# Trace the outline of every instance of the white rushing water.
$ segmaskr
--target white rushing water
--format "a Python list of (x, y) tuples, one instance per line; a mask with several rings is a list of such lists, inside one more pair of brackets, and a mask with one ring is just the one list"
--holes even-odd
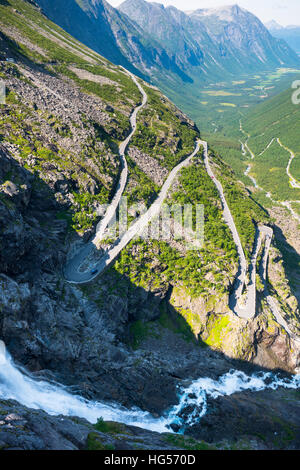
[(148, 413), (136, 408), (129, 410), (118, 405), (101, 403), (96, 401), (89, 401), (80, 396), (69, 393), (65, 387), (34, 378), (24, 373), (16, 367), (9, 353), (5, 348), (4, 343), (0, 340), (0, 399), (10, 399), (15, 400), (28, 408), (41, 409), (52, 415), (57, 415), (76, 416), (85, 418), (92, 423), (96, 423), (98, 418), (103, 417), (104, 420), (122, 422), (155, 431), (161, 432), (168, 431), (166, 427), (167, 423), (166, 419), (156, 419)]
[(16, 367), (3, 342), (0, 341), (0, 399), (13, 399), (28, 408), (41, 409), (52, 415), (76, 416), (85, 418), (90, 422), (95, 424), (100, 416), (105, 420), (121, 422), (158, 432), (172, 432), (170, 425), (175, 423), (182, 432), (186, 426), (196, 424), (207, 411), (207, 397), (215, 398), (247, 390), (258, 391), (266, 389), (276, 389), (280, 387), (295, 389), (300, 388), (300, 375), (282, 378), (272, 373), (260, 373), (249, 376), (240, 371), (232, 370), (216, 380), (208, 378), (201, 378), (195, 381), (186, 388), (178, 388), (179, 403), (170, 410), (165, 417), (155, 418), (149, 413), (136, 408), (128, 409), (116, 404), (107, 404), (95, 401), (87, 400), (82, 397), (69, 393), (65, 387), (34, 378)]

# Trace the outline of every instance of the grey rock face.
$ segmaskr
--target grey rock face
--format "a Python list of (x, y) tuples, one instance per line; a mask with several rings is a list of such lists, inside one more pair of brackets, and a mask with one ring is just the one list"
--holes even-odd
[(272, 37), (262, 23), (253, 15), (237, 6), (214, 10), (199, 10), (187, 14), (171, 6), (166, 8), (158, 3), (152, 3), (141, 0), (127, 0), (115, 9), (104, 0), (86, 1), (84, 4), (71, 0), (63, 4), (58, 0), (50, 3), (45, 0), (38, 0), (38, 3), (49, 17), (77, 38), (115, 63), (119, 63), (148, 77), (159, 83), (161, 73), (170, 78), (168, 84), (170, 88), (179, 82), (192, 83), (196, 80), (215, 79), (216, 74), (224, 79), (224, 73), (229, 75), (233, 73), (255, 70), (285, 65), (299, 65), (299, 57), (286, 43)]
[(275, 391), (270, 390), (256, 393), (252, 392), (238, 393), (228, 397), (221, 397), (209, 403), (210, 409), (210, 413), (203, 417), (200, 424), (189, 430), (191, 434), (204, 439), (210, 442), (221, 440), (225, 436), (231, 441), (238, 441), (242, 435), (249, 444), (257, 437), (264, 449), (287, 449), (291, 450), (299, 449), (300, 443), (299, 401), (297, 398), (297, 392), (291, 392), (285, 390)]
[(77, 419), (76, 421), (71, 418), (61, 417), (51, 417), (42, 411), (26, 409), (15, 402), (0, 402), (0, 448), (10, 450), (76, 450), (86, 448), (87, 437), (92, 427), (84, 420)]

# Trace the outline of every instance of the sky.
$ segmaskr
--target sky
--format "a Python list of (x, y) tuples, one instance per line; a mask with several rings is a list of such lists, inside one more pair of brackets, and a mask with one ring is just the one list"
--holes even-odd
[[(172, 5), (181, 10), (194, 10), (202, 8), (216, 7), (226, 5), (237, 4), (241, 7), (245, 8), (253, 13), (257, 16), (264, 22), (274, 20), (283, 26), (292, 25), (300, 25), (300, 0), (222, 0), (157, 0), (157, 3), (163, 3), (165, 6)], [(114, 6), (118, 6), (123, 0), (106, 0)]]

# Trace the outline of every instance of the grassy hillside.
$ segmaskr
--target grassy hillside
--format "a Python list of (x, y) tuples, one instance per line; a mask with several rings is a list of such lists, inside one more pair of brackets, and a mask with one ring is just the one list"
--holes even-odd
[[(129, 115), (141, 100), (140, 92), (130, 77), (122, 70), (79, 42), (44, 16), (39, 9), (28, 2), (20, 0), (1, 1), (0, 5), (0, 76), (7, 85), (7, 105), (2, 107), (0, 117), (1, 126), (0, 139), (12, 145), (28, 169), (43, 178), (46, 183), (58, 186), (57, 180), (62, 173), (68, 188), (64, 206), (58, 216), (66, 218), (72, 227), (81, 232), (91, 229), (96, 220), (96, 206), (109, 201), (113, 194), (119, 173), (118, 143), (130, 132)], [(192, 123), (160, 93), (149, 88), (149, 102), (145, 112), (144, 123), (160, 121), (160, 127), (164, 129), (163, 135), (156, 124), (153, 133), (160, 141), (165, 150), (162, 154), (162, 164), (172, 166), (193, 148), (196, 132)], [(155, 186), (136, 165), (130, 165), (130, 179), (135, 180), (135, 200), (148, 200), (149, 193), (156, 195)], [(136, 139), (135, 148), (145, 149), (144, 141)], [(176, 155), (177, 147), (181, 147), (181, 155)], [(12, 58), (15, 63), (5, 62), (6, 58)], [(147, 183), (151, 189), (146, 189)]]
[(143, 110), (139, 118), (138, 129), (132, 140), (132, 145), (138, 146), (142, 150), (150, 155), (170, 170), (186, 156), (193, 151), (195, 139), (199, 134), (197, 129), (190, 120), (188, 127), (186, 121), (183, 117), (183, 114), (156, 89), (146, 87), (149, 102), (145, 110)]
[[(274, 199), (281, 201), (286, 200), (295, 200), (300, 198), (300, 191), (291, 187), (286, 170), (290, 157), (290, 153), (278, 144), (277, 139), (295, 154), (290, 169), (291, 174), (296, 180), (300, 180), (300, 142), (298, 125), (300, 116), (300, 106), (292, 103), (292, 88), (285, 91), (242, 113), (235, 112), (234, 118), (230, 121), (226, 121), (226, 125), (222, 130), (220, 126), (216, 133), (210, 136), (210, 142), (221, 154), (224, 159), (232, 166), (237, 176), (250, 187), (251, 182), (244, 173), (249, 163), (253, 166), (251, 173), (257, 180), (258, 185), (268, 192), (272, 192)], [(251, 156), (248, 151), (242, 153), (241, 142), (247, 141), (247, 134), (249, 137), (247, 142), (250, 149), (255, 154), (255, 159), (251, 162)], [(241, 121), (244, 133), (239, 130)]]

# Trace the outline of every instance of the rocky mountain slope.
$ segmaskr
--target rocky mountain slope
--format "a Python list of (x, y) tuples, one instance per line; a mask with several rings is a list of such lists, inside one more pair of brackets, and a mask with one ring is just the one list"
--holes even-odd
[(49, 416), (44, 411), (28, 409), (13, 401), (7, 401), (0, 400), (0, 450), (7, 450), (13, 449), (20, 450), (154, 450), (188, 450), (192, 451), (209, 450), (276, 450), (280, 449), (295, 450), (299, 449), (300, 444), (299, 427), (299, 398), (296, 391), (292, 394), (284, 391), (253, 392), (238, 393), (229, 397), (223, 397), (213, 401), (211, 413), (204, 418), (201, 423), (190, 436), (154, 432), (121, 423), (99, 421), (94, 426), (84, 419), (75, 417), (63, 416)]
[(298, 59), (293, 51), (283, 42), (273, 38), (257, 17), (237, 5), (214, 9), (205, 9), (184, 13), (171, 6), (166, 8), (162, 4), (150, 3), (143, 0), (127, 0), (119, 6), (119, 10), (127, 15), (154, 39), (161, 42), (170, 53), (174, 54), (178, 63), (182, 62), (182, 65), (192, 77), (207, 74), (211, 76), (213, 71), (217, 76), (223, 73), (240, 73), (245, 66), (249, 72), (254, 69), (258, 71), (262, 67), (269, 68), (286, 64), (294, 65), (298, 63)]
[[(226, 77), (236, 80), (236, 75), (274, 69), (283, 66), (296, 66), (300, 64), (298, 55), (283, 41), (274, 38), (255, 16), (235, 5), (222, 10), (198, 10), (187, 14), (172, 7), (165, 7), (156, 3), (150, 3), (143, 0), (127, 0), (116, 10), (104, 0), (93, 2), (89, 0), (82, 1), (68, 0), (66, 5), (59, 1), (39, 0), (37, 2), (51, 19), (77, 38), (113, 62), (121, 64), (132, 69), (132, 65), (144, 76), (160, 87), (179, 105), (189, 109), (187, 101), (189, 96), (199, 99), (199, 87), (212, 81), (222, 80)], [(183, 83), (191, 86), (186, 89), (187, 97), (181, 96), (176, 92)]]
[[(45, 17), (32, 3), (19, 0), (0, 1), (0, 77), (7, 86), (6, 105), (0, 105), (0, 337), (17, 363), (26, 367), (35, 378), (61, 382), (88, 399), (112, 401), (127, 407), (137, 406), (159, 416), (178, 402), (178, 386), (201, 377), (217, 378), (231, 369), (242, 369), (252, 373), (263, 367), (293, 372), (299, 364), (299, 350), (272, 314), (261, 296), (256, 317), (250, 321), (239, 319), (228, 309), (228, 297), (237, 269), (237, 254), (230, 232), (223, 219), (219, 196), (200, 155), (181, 173), (168, 194), (168, 202), (205, 204), (206, 240), (202, 250), (191, 252), (174, 237), (167, 241), (149, 240), (134, 240), (100, 278), (80, 287), (67, 283), (63, 275), (63, 268), (70, 253), (91, 235), (99, 218), (98, 205), (110, 201), (118, 181), (120, 167), (118, 144), (129, 132), (129, 114), (141, 101), (139, 90), (126, 72), (79, 42)], [(151, 204), (171, 169), (192, 151), (199, 132), (195, 124), (157, 89), (141, 80), (148, 97), (148, 104), (139, 115), (137, 131), (128, 149), (129, 178), (126, 191), (130, 203)], [(247, 255), (252, 255), (256, 223), (272, 223), (268, 215), (250, 197), (243, 184), (236, 180), (231, 169), (211, 149), (210, 156), (215, 171), (220, 173)], [(36, 433), (28, 447), (54, 448), (55, 444), (37, 440), (43, 433), (30, 420), (43, 415), (43, 420), (57, 426), (57, 420), (38, 412), (29, 412), (15, 403), (1, 402), (4, 430), (0, 441), (12, 448), (21, 444), (7, 435), (7, 415), (16, 414), (22, 418), (11, 419), (19, 429)], [(276, 407), (280, 422), (274, 424), (274, 432), (284, 432), (288, 421), (297, 426), (291, 406), (284, 407), (285, 399), (294, 400), (295, 391), (274, 391), (274, 403), (283, 404), (284, 417)], [(216, 417), (212, 422), (210, 444), (222, 441), (220, 434), (227, 432)], [(249, 434), (244, 426), (239, 435), (233, 435), (229, 446), (241, 445), (240, 438)], [(63, 429), (59, 434), (66, 436), (75, 448), (89, 445), (72, 437)], [(291, 438), (278, 442), (280, 447), (297, 446), (296, 433)], [(164, 446), (160, 437), (149, 436), (148, 445)], [(203, 428), (186, 431), (202, 440)], [(227, 400), (223, 397), (214, 412), (218, 416)], [(261, 421), (251, 428), (251, 437), (260, 432)], [(100, 445), (116, 446), (116, 439), (108, 438)], [(258, 436), (258, 441), (248, 446), (264, 446), (264, 439)], [(267, 444), (271, 449), (274, 443), (268, 433)], [(241, 423), (245, 414), (242, 404)], [(266, 415), (266, 422), (271, 423), (271, 417)], [(94, 430), (88, 425), (88, 434)]]
[(122, 65), (142, 76), (159, 75), (162, 69), (168, 70), (171, 76), (179, 79), (188, 80), (184, 72), (176, 63), (173, 57), (167, 54), (163, 46), (152, 38), (127, 16), (117, 10), (104, 0), (86, 1), (69, 0), (64, 4), (58, 0), (51, 1), (45, 0), (39, 0), (37, 3), (52, 20), (78, 39), (114, 63)]
[(283, 65), (284, 63), (297, 64), (297, 59), (292, 50), (282, 41), (277, 40), (272, 37), (258, 18), (246, 10), (241, 8), (237, 5), (222, 8), (212, 9), (197, 10), (189, 14), (190, 17), (200, 22), (206, 26), (211, 37), (219, 45), (220, 53), (235, 71), (237, 66), (234, 61), (239, 62), (239, 66), (245, 64), (250, 72), (252, 68), (258, 71), (261, 66), (268, 67)]

